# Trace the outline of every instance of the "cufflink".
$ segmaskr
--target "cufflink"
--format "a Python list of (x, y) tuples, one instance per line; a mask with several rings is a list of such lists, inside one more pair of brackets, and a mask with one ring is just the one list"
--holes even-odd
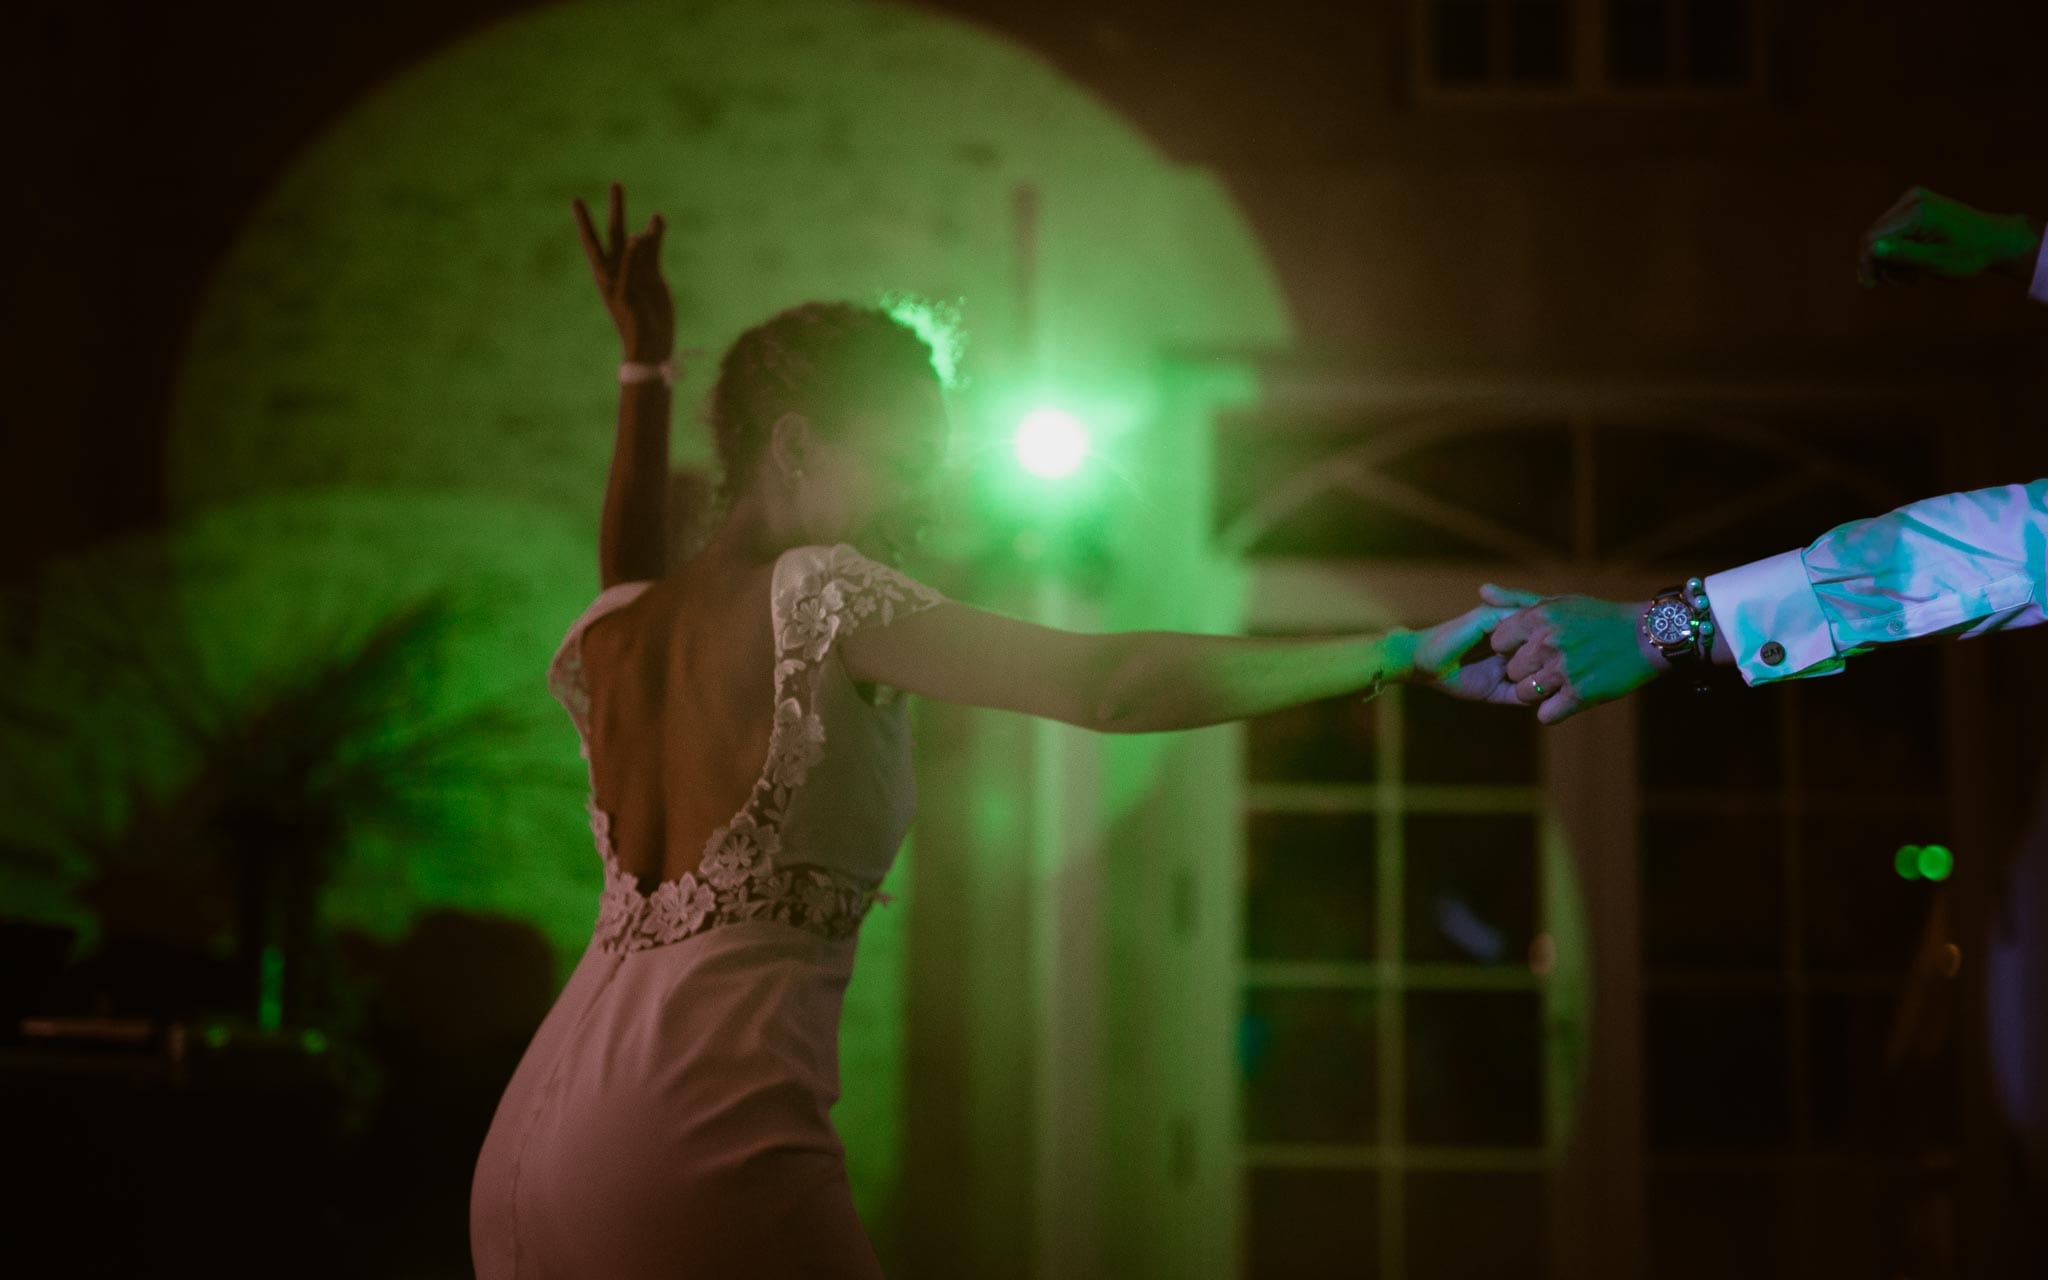
[(1763, 644), (1759, 655), (1764, 663), (1771, 666), (1777, 666), (1782, 664), (1786, 656), (1786, 652), (1782, 645), (1774, 641)]

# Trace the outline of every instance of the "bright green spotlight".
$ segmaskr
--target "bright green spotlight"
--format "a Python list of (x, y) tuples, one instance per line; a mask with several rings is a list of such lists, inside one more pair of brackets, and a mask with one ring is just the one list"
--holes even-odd
[(1941, 881), (1946, 879), (1953, 869), (1954, 859), (1950, 850), (1945, 846), (1936, 844), (1923, 847), (1918, 853), (1918, 869), (1922, 877), (1931, 881)]
[(1018, 462), (1032, 474), (1051, 479), (1066, 477), (1078, 468), (1088, 452), (1087, 433), (1081, 422), (1071, 414), (1057, 408), (1039, 407), (1026, 414), (1013, 439)]

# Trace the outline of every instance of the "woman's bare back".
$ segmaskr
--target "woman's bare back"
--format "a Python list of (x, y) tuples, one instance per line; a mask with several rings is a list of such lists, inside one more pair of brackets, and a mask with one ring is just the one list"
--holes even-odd
[(695, 870), (711, 836), (744, 807), (764, 769), (775, 709), (775, 644), (769, 599), (773, 562), (735, 563), (701, 555), (655, 583), (629, 604), (595, 620), (582, 635), (582, 658), (590, 690), (591, 768), (597, 806), (610, 814), (613, 845), (621, 866), (644, 888)]

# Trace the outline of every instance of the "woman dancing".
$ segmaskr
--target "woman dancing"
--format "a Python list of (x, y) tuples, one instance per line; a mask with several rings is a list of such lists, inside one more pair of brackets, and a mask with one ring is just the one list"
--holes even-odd
[(1053, 630), (949, 601), (891, 566), (940, 475), (948, 418), (930, 347), (884, 311), (838, 303), (798, 305), (745, 332), (722, 358), (708, 413), (723, 474), (724, 512), (707, 542), (680, 565), (663, 565), (669, 387), (652, 373), (673, 347), (673, 308), (658, 266), (663, 220), (628, 238), (620, 185), (613, 183), (604, 245), (579, 199), (572, 206), (598, 283), (624, 344), (621, 412), (600, 537), (601, 593), (569, 630), (549, 669), (550, 689), (571, 714), (589, 765), (591, 826), (605, 876), (594, 936), (503, 1095), (474, 1173), (472, 1251), (479, 1277), (877, 1277), (881, 1270), (853, 1207), (841, 1145), (827, 1114), (838, 1095), (837, 1034), (857, 933), (913, 816), (913, 777), (903, 693), (1026, 713), (1104, 732), (1155, 732), (1206, 726), (1397, 681), (1416, 680), (1460, 696), (1513, 701), (1484, 637), (1508, 609), (1479, 608), (1426, 631), (1297, 640), (1144, 632), (1092, 635)]

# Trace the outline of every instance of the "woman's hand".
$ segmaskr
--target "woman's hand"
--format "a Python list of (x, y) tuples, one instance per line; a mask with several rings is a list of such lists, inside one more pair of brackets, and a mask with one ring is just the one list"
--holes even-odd
[(1395, 634), (1401, 644), (1412, 647), (1405, 668), (1397, 660), (1390, 674), (1462, 699), (1515, 705), (1515, 689), (1505, 676), (1506, 658), (1494, 652), (1488, 641), (1495, 627), (1515, 611), (1511, 607), (1481, 606), (1426, 630)]
[(571, 200), (581, 239), (606, 307), (618, 330), (627, 360), (657, 364), (673, 352), (675, 324), (674, 307), (670, 291), (660, 273), (659, 254), (665, 222), (659, 213), (652, 214), (645, 231), (631, 236), (626, 235), (623, 190), (620, 182), (610, 184), (607, 247), (600, 247), (588, 211), (580, 197)]

